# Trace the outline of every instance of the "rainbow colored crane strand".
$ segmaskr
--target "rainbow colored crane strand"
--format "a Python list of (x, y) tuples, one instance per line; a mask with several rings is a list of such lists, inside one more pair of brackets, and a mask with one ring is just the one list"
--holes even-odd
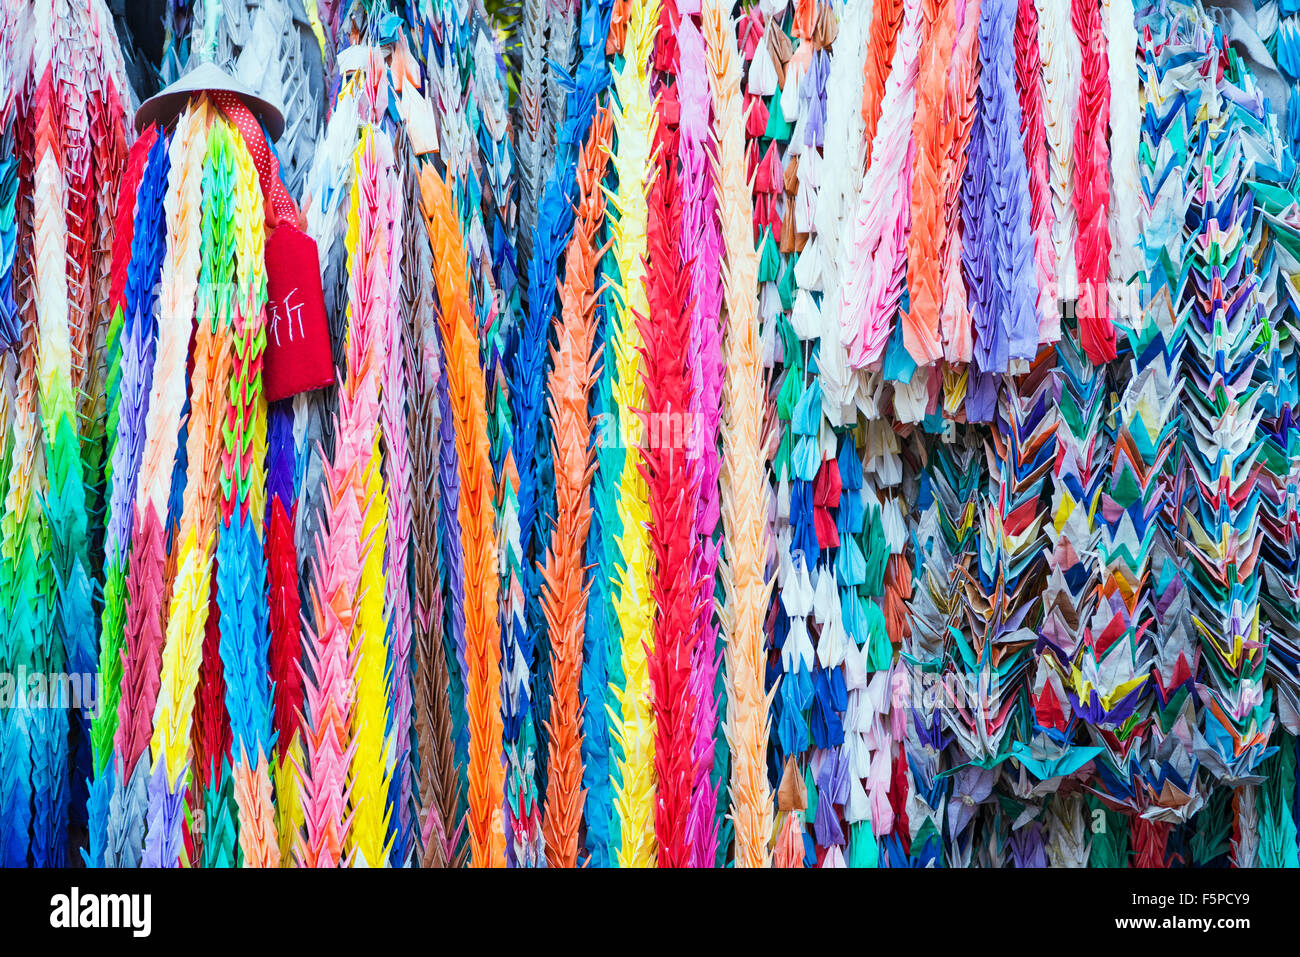
[[(1300, 310), (1300, 4), (1167, 0), (795, 0), (530, 0), (503, 12), (479, 0), (305, 2), (167, 2), (152, 64), (135, 6), (115, 22), (104, 0), (12, 1), (0, 11), (0, 864), (101, 866), (1294, 867), (1300, 716), (1300, 364), (1294, 335)], [(336, 384), (267, 404), (280, 344), (266, 341), (278, 228), (291, 228), (266, 169), (279, 168), (317, 250), (327, 338)], [(153, 102), (135, 131), (125, 109), (204, 62), (238, 76), (259, 131), (227, 92)], [(98, 678), (98, 712), (50, 698), (84, 674)], [(257, 137), (278, 129), (285, 120), (270, 166)]]

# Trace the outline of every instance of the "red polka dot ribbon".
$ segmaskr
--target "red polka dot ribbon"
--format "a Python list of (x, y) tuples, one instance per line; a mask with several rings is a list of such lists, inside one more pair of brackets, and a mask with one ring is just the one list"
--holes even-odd
[(279, 162), (268, 145), (261, 125), (251, 111), (239, 96), (227, 90), (212, 90), (211, 95), (218, 106), (239, 130), (253, 159), (266, 202), (268, 224), (273, 228), (281, 222), (297, 225), (298, 210), (279, 177)]

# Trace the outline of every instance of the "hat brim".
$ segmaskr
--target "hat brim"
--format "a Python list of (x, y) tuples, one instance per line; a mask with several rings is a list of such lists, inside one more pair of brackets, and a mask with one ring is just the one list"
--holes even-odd
[(192, 97), (210, 90), (225, 90), (238, 95), (263, 124), (269, 137), (277, 141), (284, 129), (283, 113), (277, 105), (253, 93), (224, 71), (210, 63), (203, 63), (168, 87), (142, 103), (135, 113), (135, 126), (138, 133), (153, 122), (164, 127), (181, 114)]

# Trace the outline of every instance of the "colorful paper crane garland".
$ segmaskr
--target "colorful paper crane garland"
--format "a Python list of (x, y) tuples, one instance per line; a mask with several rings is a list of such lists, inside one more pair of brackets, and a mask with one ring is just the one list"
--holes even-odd
[[(13, 1), (0, 20), (0, 491), (0, 861), (7, 865), (172, 866), (1296, 866), (1300, 702), (1300, 442), (1295, 335), (1300, 299), (1300, 198), (1296, 195), (1300, 5), (1227, 18), (1180, 0), (766, 0), (734, 9), (718, 0), (528, 0), (504, 32), (477, 1), (166, 4), (161, 82), (213, 61), (285, 112), (272, 164), (261, 127), (234, 95), (204, 92), (138, 132), (112, 17), (102, 0)], [(317, 245), (335, 384), (268, 404), (263, 376), (270, 318), (267, 243), (285, 208)], [(295, 201), (274, 198), (268, 162)]]

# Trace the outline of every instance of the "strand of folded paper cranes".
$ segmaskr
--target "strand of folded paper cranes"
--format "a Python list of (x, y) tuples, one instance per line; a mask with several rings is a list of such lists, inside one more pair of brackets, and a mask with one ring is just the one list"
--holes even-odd
[(0, 528), (0, 560), (5, 628), (4, 667), (12, 689), (0, 731), (0, 844), (6, 864), (64, 865), (70, 859), (70, 835), (84, 831), (90, 769), (107, 757), (103, 738), (93, 734), (89, 709), (73, 709), (57, 687), (26, 684), (26, 675), (93, 675), (97, 668), (96, 582), (103, 535), (106, 412), (103, 401), (106, 385), (105, 341), (110, 327), (108, 255), (118, 175), (126, 153), (123, 117), (132, 104), (107, 8), (100, 2), (8, 3), (3, 10), (5, 150), (4, 320), (0, 348), (5, 349), (5, 513)]
[[(1264, 98), (1246, 60), (1204, 10), (1172, 0), (763, 0), (735, 13), (719, 0), (592, 0), (522, 4), (517, 78), (483, 7), (452, 1), (168, 4), (163, 82), (214, 61), (285, 108), (277, 165), (319, 253), (337, 385), (268, 405), (261, 387), (267, 295), (255, 146), (218, 97), (196, 96), (176, 120), (132, 134), (122, 60), (100, 0), (9, 1), (0, 37), (0, 347), (5, 348), (1, 575), (7, 672), (100, 672), (99, 712), (32, 706), (24, 685), (0, 725), (0, 845), (5, 863), (110, 865), (1138, 866), (1295, 864), (1300, 676), (1300, 468), (1293, 334), (1300, 267), (1292, 115)], [(1267, 44), (1290, 90), (1296, 11), (1286, 4)]]

